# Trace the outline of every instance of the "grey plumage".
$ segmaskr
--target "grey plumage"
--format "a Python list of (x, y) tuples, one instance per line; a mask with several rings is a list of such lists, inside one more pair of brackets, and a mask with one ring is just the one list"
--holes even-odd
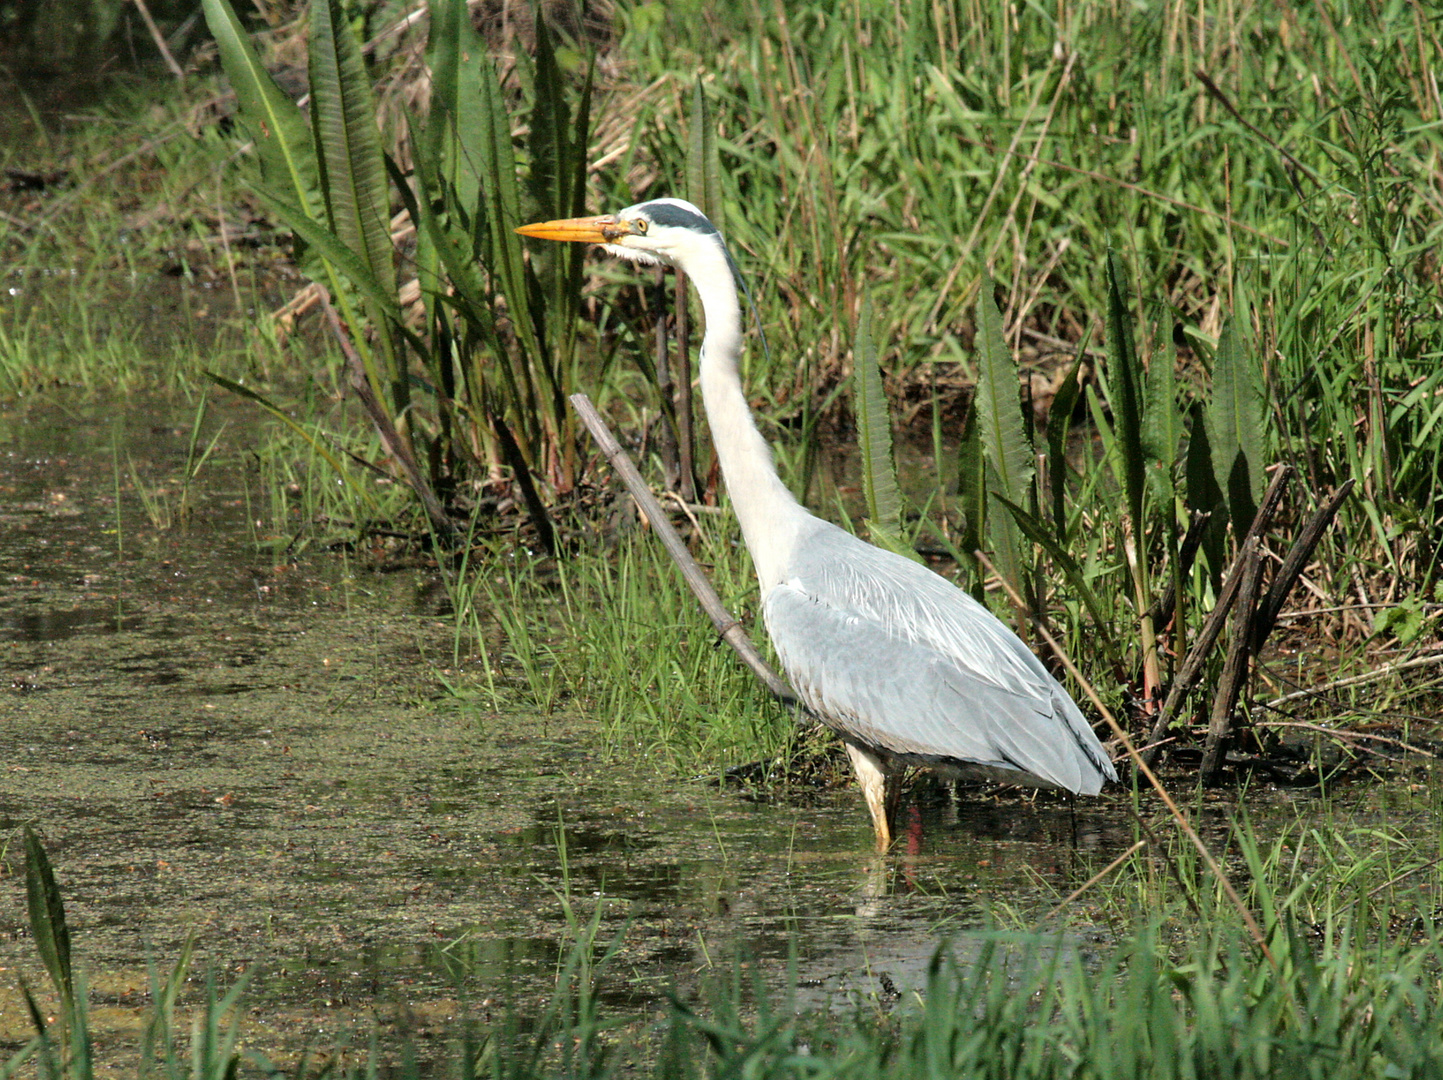
[(597, 243), (622, 258), (673, 265), (688, 274), (706, 313), (706, 327), (699, 370), (703, 399), (723, 475), (757, 573), (766, 625), (792, 687), (811, 711), (842, 736), (856, 769), (881, 848), (890, 844), (899, 773), (909, 764), (944, 769), (977, 766), (1019, 781), (1093, 795), (1117, 775), (1104, 750), (1072, 699), (1017, 637), (969, 595), (919, 564), (872, 546), (807, 512), (778, 478), (766, 443), (756, 427), (737, 373), (742, 337), (735, 265), (717, 228), (688, 202), (668, 199), (639, 204), (613, 215), (548, 222), (521, 228), (527, 236)]

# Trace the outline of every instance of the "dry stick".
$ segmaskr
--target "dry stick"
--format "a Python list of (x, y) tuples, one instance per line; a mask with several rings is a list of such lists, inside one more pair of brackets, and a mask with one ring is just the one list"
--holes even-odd
[(1275, 625), (1285, 600), (1307, 565), (1317, 544), (1357, 482), (1350, 477), (1310, 518), (1299, 533), (1277, 573), (1266, 596), (1258, 606), (1254, 624), (1253, 651), (1258, 652)]
[(438, 540), (447, 545), (455, 539), (455, 527), (418, 467), (407, 443), (401, 437), (385, 408), (381, 404), (367, 378), (362, 360), (350, 341), (326, 293), (322, 289), (320, 302), (345, 358), (347, 381), (370, 417), (388, 452), (399, 463), (410, 487), (420, 500)]
[(1202, 782), (1209, 784), (1215, 782), (1221, 771), (1223, 755), (1232, 733), (1232, 718), (1249, 672), (1252, 649), (1254, 614), (1260, 582), (1262, 562), (1256, 537), (1249, 535), (1237, 557), (1243, 568), (1242, 579), (1234, 608), (1232, 637), (1219, 684), (1213, 703), (1200, 771)]
[(792, 707), (799, 705), (795, 692), (763, 659), (741, 625), (727, 610), (703, 571), (670, 524), (663, 510), (627, 454), (613, 436), (605, 422), (585, 393), (574, 393), (569, 399), (575, 411), (629, 491), (718, 632), (784, 705)]
[(1381, 680), (1403, 671), (1421, 667), (1443, 664), (1443, 654), (1434, 654), (1387, 665), (1359, 674), (1340, 678), (1318, 686), (1306, 688), (1288, 693), (1264, 704), (1270, 708), (1296, 700), (1319, 696), (1334, 690)]
[(658, 431), (658, 442), (667, 486), (680, 490), (681, 467), (676, 432), (673, 382), (665, 307), (665, 269), (659, 265), (655, 272), (654, 280), (648, 292), (652, 307), (657, 313), (655, 325), (655, 376), (662, 407)]
[(1147, 845), (1148, 840), (1138, 840), (1104, 868), (1089, 879), (1056, 905), (1039, 923), (1045, 923), (1056, 917), (1077, 899), (1121, 865), (1131, 856)]
[[(1200, 675), (1206, 659), (1224, 626), (1228, 612), (1235, 601), (1245, 565), (1240, 557), (1234, 561), (1214, 609), (1210, 613), (1175, 679), (1148, 739), (1149, 747), (1145, 754), (1148, 765), (1152, 765), (1166, 738), (1166, 732), (1181, 701)], [(1259, 539), (1273, 517), (1280, 502), (1283, 490), (1294, 471), (1285, 464), (1276, 471), (1245, 539)]]
[(144, 0), (133, 0), (146, 26), (167, 66), (178, 79), (184, 80), (184, 71), (170, 51)]
[[(1092, 684), (1083, 676), (1064, 649), (1044, 627), (1036, 626), (1037, 630), (1088, 697), (1122, 745), (1127, 756), (1148, 781), (1184, 834), (1217, 880), (1239, 915), (1256, 945), (1274, 969), (1278, 970), (1278, 965), (1255, 918), (1243, 902), (1220, 865), (1147, 763), (1138, 752), (1127, 734), (1110, 711), (1101, 700)], [(986, 555), (979, 550), (973, 554), (991, 575), (997, 578), (1014, 603), (1020, 605), (1021, 601), (1010, 583), (998, 573)]]
[[(1283, 172), (1299, 201), (1299, 205), (1307, 205), (1307, 199), (1295, 177), (1295, 170), (1303, 173), (1316, 185), (1323, 186), (1315, 173), (1243, 116), (1227, 96), (1204, 70), (1199, 69), (1194, 73), (1210, 95), (1216, 99), (1239, 123), (1278, 153), (1284, 160), (1287, 166)], [(1330, 250), (1326, 239), (1316, 222), (1309, 219), (1315, 239), (1324, 251)]]
[[(1397, 739), (1363, 732), (1348, 731), (1300, 721), (1278, 721), (1262, 720), (1258, 725), (1270, 728), (1290, 728), (1318, 733), (1353, 746), (1362, 741), (1374, 742), (1396, 747), (1410, 754), (1436, 759), (1438, 755), (1432, 752)], [(1373, 753), (1368, 747), (1356, 747)]]

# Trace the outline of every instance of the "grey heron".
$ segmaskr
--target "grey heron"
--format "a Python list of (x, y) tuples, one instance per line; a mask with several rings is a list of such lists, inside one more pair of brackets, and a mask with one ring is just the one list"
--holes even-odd
[(758, 578), (764, 622), (783, 669), (804, 705), (842, 738), (852, 761), (882, 850), (890, 846), (902, 773), (911, 765), (955, 772), (977, 768), (1017, 783), (1094, 795), (1117, 774), (1098, 739), (1073, 700), (1018, 637), (970, 595), (917, 562), (869, 544), (804, 509), (781, 480), (751, 411), (738, 374), (743, 335), (736, 268), (719, 231), (692, 203), (670, 198), (641, 203), (615, 214), (530, 224), (517, 230), (529, 237), (600, 244), (610, 254), (639, 263), (672, 265), (690, 277), (705, 314), (699, 369), (701, 393), (721, 471)]

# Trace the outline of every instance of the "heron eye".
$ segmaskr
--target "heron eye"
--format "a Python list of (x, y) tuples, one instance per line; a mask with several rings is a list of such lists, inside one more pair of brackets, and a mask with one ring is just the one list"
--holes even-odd
[(633, 228), (636, 233), (641, 234), (647, 233), (649, 226), (649, 222), (644, 219), (638, 219), (633, 222)]

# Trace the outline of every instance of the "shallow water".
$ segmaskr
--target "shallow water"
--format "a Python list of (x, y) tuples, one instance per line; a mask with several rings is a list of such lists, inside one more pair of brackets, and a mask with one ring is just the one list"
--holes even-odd
[(1037, 906), (1083, 881), (1130, 840), (1104, 804), (959, 803), (937, 796), (911, 812), (909, 853), (878, 860), (861, 800), (849, 789), (798, 806), (750, 801), (735, 791), (661, 775), (648, 761), (608, 755), (585, 716), (500, 715), (442, 694), (434, 672), (452, 662), (444, 595), (427, 569), (374, 573), (331, 554), (279, 566), (256, 548), (242, 469), (223, 466), (247, 437), (243, 409), (210, 418), (232, 423), (227, 452), (203, 473), (194, 516), (184, 528), (154, 529), (123, 473), (117, 516), (114, 441), (150, 477), (183, 463), (188, 405), (171, 425), (157, 406), (0, 416), (0, 575), (0, 648), (6, 685), (0, 700), (0, 837), (7, 843), (0, 901), (0, 1043), (17, 1046), (29, 1032), (14, 976), (44, 986), (26, 931), (19, 827), (36, 825), (55, 865), (102, 1031), (131, 1035), (146, 999), (148, 961), (167, 967), (194, 936), (197, 979), (210, 964), (224, 981), (249, 974), (247, 1044), (276, 1055), (350, 1035), (363, 1046), (375, 1022), (436, 1033), (457, 1013), (543, 999), (569, 941), (560, 896), (584, 918), (602, 902), (604, 936), (630, 925), (605, 995), (642, 1010), (740, 954), (779, 976), (792, 957), (809, 1005), (917, 986), (940, 935), (979, 926), (984, 897)]
[[(247, 976), (245, 1046), (282, 1059), (340, 1040), (364, 1050), (373, 1029), (419, 1041), (422, 1060), (442, 1057), (454, 1019), (532, 1010), (547, 998), (569, 942), (563, 898), (583, 921), (602, 904), (602, 939), (626, 930), (602, 989), (604, 999), (643, 1017), (740, 958), (779, 987), (794, 964), (803, 1007), (821, 1008), (862, 998), (885, 1003), (920, 986), (939, 940), (966, 954), (996, 907), (1039, 917), (1133, 841), (1124, 795), (1067, 803), (996, 795), (958, 799), (922, 786), (907, 810), (901, 850), (884, 859), (871, 854), (871, 827), (855, 790), (761, 803), (708, 783), (682, 781), (624, 753), (609, 756), (586, 716), (502, 715), (443, 693), (436, 673), (454, 662), (444, 593), (426, 568), (378, 572), (328, 553), (281, 565), (257, 548), (242, 450), (256, 430), (245, 409), (220, 403), (208, 422), (231, 424), (195, 495), (197, 511), (184, 528), (151, 527), (124, 472), (117, 514), (115, 461), (131, 456), (144, 476), (182, 467), (192, 407), (150, 406), (0, 415), (0, 659), (0, 845), (0, 1054), (30, 1035), (16, 977), (44, 986), (25, 922), (20, 826), (33, 823), (43, 837), (65, 894), (76, 955), (87, 976), (108, 1072), (123, 1066), (148, 1002), (148, 963), (167, 969), (190, 937), (198, 950), (188, 1001), (201, 997), (207, 968), (224, 984)], [(1095, 937), (1085, 908), (1076, 913), (1064, 946), (1086, 950)]]

